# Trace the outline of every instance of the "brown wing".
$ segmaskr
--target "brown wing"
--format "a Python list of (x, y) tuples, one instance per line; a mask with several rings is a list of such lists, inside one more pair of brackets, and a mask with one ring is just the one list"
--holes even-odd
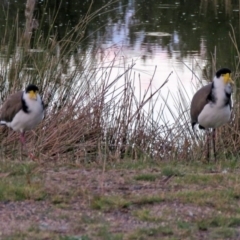
[(192, 126), (194, 126), (197, 122), (198, 124), (198, 117), (200, 113), (204, 107), (208, 102), (208, 97), (211, 92), (212, 87), (212, 83), (211, 83), (207, 85), (198, 90), (193, 97), (191, 104), (190, 110), (191, 120)]
[(7, 122), (11, 122), (13, 118), (16, 114), (16, 113), (22, 109), (22, 99), (21, 101), (23, 91), (19, 91), (19, 92), (13, 94), (9, 96), (2, 106), (0, 115), (0, 119)]

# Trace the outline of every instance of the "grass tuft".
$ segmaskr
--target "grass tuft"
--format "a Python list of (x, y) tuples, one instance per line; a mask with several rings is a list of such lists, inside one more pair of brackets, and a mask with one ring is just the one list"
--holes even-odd
[(29, 185), (25, 182), (25, 180), (20, 179), (12, 181), (14, 179), (10, 179), (4, 180), (0, 182), (0, 201), (16, 201), (31, 200), (35, 200), (37, 201), (42, 200), (46, 198), (46, 194), (43, 187), (41, 183), (36, 183)]
[(90, 238), (86, 235), (82, 235), (84, 236), (60, 236), (59, 240), (89, 240), (92, 238)]
[(146, 174), (140, 174), (136, 176), (134, 176), (134, 179), (138, 181), (153, 181), (157, 180), (160, 176), (160, 175), (148, 173), (144, 173)]
[(150, 210), (148, 209), (142, 208), (144, 209), (140, 209), (134, 212), (133, 211), (133, 215), (142, 221), (153, 222), (164, 222), (162, 218), (154, 216)]
[(137, 205), (141, 206), (139, 205), (151, 204), (160, 203), (165, 201), (165, 198), (159, 195), (147, 195), (145, 196), (133, 196), (132, 199), (132, 203), (136, 205)]
[(179, 171), (178, 169), (171, 167), (164, 167), (162, 170), (162, 175), (167, 176), (165, 177), (179, 176), (180, 176), (180, 177), (184, 175), (184, 174)]
[(130, 235), (128, 239), (130, 240), (145, 239), (154, 239), (166, 236), (170, 236), (174, 234), (173, 233), (172, 229), (166, 226), (167, 227), (159, 226), (161, 227), (153, 228), (147, 228), (139, 229), (134, 233)]
[(126, 208), (130, 206), (131, 202), (126, 200), (120, 196), (96, 196), (92, 199), (91, 203), (91, 207), (94, 209), (105, 211), (107, 211), (117, 209)]
[(110, 232), (107, 226), (105, 226), (101, 227), (99, 230), (98, 228), (97, 236), (100, 237), (100, 238), (106, 240), (104, 239), (109, 240), (122, 240), (123, 238), (123, 234), (120, 233), (114, 234)]

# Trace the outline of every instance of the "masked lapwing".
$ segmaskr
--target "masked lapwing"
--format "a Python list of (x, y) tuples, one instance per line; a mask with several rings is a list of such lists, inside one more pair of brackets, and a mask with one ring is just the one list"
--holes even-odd
[(231, 70), (227, 68), (222, 68), (216, 72), (216, 74), (212, 82), (198, 90), (193, 97), (190, 108), (191, 122), (194, 131), (195, 124), (199, 124), (199, 128), (207, 130), (207, 159), (209, 162), (209, 135), (208, 133), (209, 129), (212, 129), (212, 137), (214, 158), (216, 162), (215, 134), (216, 135), (215, 129), (229, 122), (231, 117), (232, 103), (231, 97), (232, 91), (232, 84), (234, 83), (230, 76)]
[(35, 85), (31, 84), (26, 87), (25, 91), (20, 91), (13, 94), (9, 96), (2, 106), (0, 113), (0, 124), (5, 125), (15, 131), (20, 131), (20, 140), (23, 146), (25, 143), (25, 132), (28, 130), (34, 129), (42, 120), (44, 116), (44, 106), (41, 98), (39, 94), (39, 88)]

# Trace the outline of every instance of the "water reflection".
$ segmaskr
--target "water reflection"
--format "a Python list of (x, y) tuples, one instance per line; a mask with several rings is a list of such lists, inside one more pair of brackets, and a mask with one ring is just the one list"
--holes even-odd
[[(119, 74), (119, 70), (134, 62), (134, 71), (140, 75), (142, 90), (146, 89), (154, 73), (153, 89), (157, 89), (168, 76), (170, 72), (173, 72), (168, 83), (162, 92), (163, 98), (167, 98), (169, 89), (172, 93), (179, 91), (177, 87), (182, 84), (187, 89), (187, 94), (191, 95), (193, 82), (198, 82), (198, 78), (203, 79), (210, 79), (213, 73), (212, 58), (216, 53), (216, 68), (225, 66), (235, 69), (236, 59), (234, 55), (234, 48), (229, 37), (230, 23), (234, 28), (237, 39), (239, 39), (239, 0), (230, 1), (216, 0), (209, 1), (199, 0), (119, 0), (113, 4), (103, 8), (85, 29), (82, 45), (76, 47), (81, 49), (82, 54), (92, 51), (91, 61), (106, 61), (106, 64), (114, 59), (116, 63), (113, 78)], [(61, 40), (69, 30), (71, 30), (88, 11), (91, 1), (83, 1), (47, 1), (39, 1), (35, 13), (35, 17), (42, 20), (41, 27), (46, 37), (50, 31), (57, 34), (57, 41)], [(25, 0), (16, 1), (3, 1), (0, 20), (0, 30), (3, 36), (7, 16), (10, 16), (10, 24), (14, 24), (15, 18), (19, 12), (19, 26), (24, 25)], [(109, 1), (94, 1), (91, 11), (96, 11), (101, 8)], [(54, 12), (59, 12), (58, 16), (54, 19)], [(174, 100), (168, 99), (169, 103), (174, 105)], [(78, 48), (76, 55), (80, 52)]]
[[(239, 34), (238, 28), (239, 24), (239, 5), (238, 0), (227, 1), (219, 0), (212, 1), (198, 0), (195, 1), (187, 0), (121, 0), (105, 8), (103, 8), (91, 22), (85, 32), (86, 41), (84, 47), (88, 47), (89, 45), (103, 43), (120, 43), (132, 47), (136, 44), (146, 43), (149, 49), (158, 46), (168, 49), (168, 53), (171, 57), (172, 51), (180, 51), (182, 57), (191, 54), (191, 51), (200, 51), (202, 39), (206, 39), (206, 44), (208, 56), (213, 52), (215, 46), (224, 47), (229, 47), (230, 40), (228, 36), (229, 29), (229, 22), (233, 25), (238, 36)], [(44, 19), (43, 29), (46, 33), (50, 30), (58, 33), (58, 39), (62, 38), (68, 29), (73, 28), (78, 22), (88, 11), (91, 1), (87, 0), (83, 1), (39, 1), (34, 15), (38, 19)], [(19, 15), (20, 26), (25, 23), (24, 11), (26, 0), (20, 0), (18, 1), (3, 1), (2, 4), (0, 19), (1, 26), (0, 30), (3, 32), (6, 19), (9, 15), (12, 24), (15, 20), (15, 16)], [(171, 45), (171, 39), (167, 38), (160, 39), (155, 36), (140, 36), (135, 33), (162, 32), (174, 35), (175, 40), (177, 36), (177, 42)], [(108, 1), (94, 1), (91, 12), (96, 11), (105, 5)], [(58, 16), (54, 18), (55, 12), (59, 12)], [(125, 39), (119, 39), (120, 35)], [(226, 56), (230, 55), (226, 52)]]

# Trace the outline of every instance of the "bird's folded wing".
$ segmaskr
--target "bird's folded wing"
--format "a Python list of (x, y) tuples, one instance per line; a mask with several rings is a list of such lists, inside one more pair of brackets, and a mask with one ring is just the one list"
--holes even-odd
[(191, 118), (191, 122), (193, 123), (197, 123), (198, 121), (198, 117), (201, 112), (206, 104), (209, 102), (209, 96), (211, 93), (212, 87), (212, 83), (211, 83), (207, 85), (201, 88), (201, 89), (197, 91), (192, 100), (191, 105), (190, 112)]
[(9, 96), (5, 102), (4, 103), (1, 109), (0, 114), (0, 120), (8, 122), (11, 122), (14, 117), (17, 113), (18, 112), (22, 109), (22, 96), (23, 92), (21, 91), (18, 92), (13, 94)]

